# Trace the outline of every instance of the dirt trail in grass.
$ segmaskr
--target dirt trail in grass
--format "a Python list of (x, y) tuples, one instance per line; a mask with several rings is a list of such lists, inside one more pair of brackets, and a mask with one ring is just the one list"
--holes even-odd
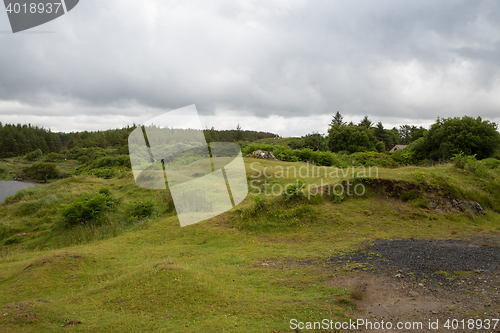
[[(353, 317), (372, 321), (399, 322), (418, 321), (423, 322), (424, 327), (423, 331), (432, 331), (427, 328), (429, 320), (434, 321), (439, 320), (440, 328), (432, 332), (445, 332), (456, 331), (442, 327), (448, 319), (500, 319), (500, 234), (482, 234), (459, 240), (409, 240), (379, 241), (362, 251), (331, 257), (324, 263), (331, 267), (344, 267), (345, 274), (339, 274), (328, 281), (329, 284), (348, 287), (351, 291), (351, 297), (359, 310), (347, 314)], [(483, 330), (458, 330), (467, 331), (500, 332), (500, 321), (495, 329)], [(394, 332), (394, 330), (372, 330), (376, 332)], [(396, 330), (400, 332), (415, 332), (415, 330)], [(371, 332), (364, 329), (359, 332)]]
[[(373, 323), (382, 321), (395, 323), (402, 322), (423, 322), (423, 330), (385, 330), (381, 329), (375, 330), (361, 329), (354, 332), (500, 332), (500, 320), (494, 329), (453, 330), (443, 327), (447, 320), (492, 319), (500, 319), (500, 233), (483, 233), (461, 239), (447, 240), (422, 240), (411, 239), (378, 241), (371, 244), (362, 243), (358, 251), (337, 254), (328, 258), (299, 260), (278, 261), (268, 260), (257, 265), (266, 268), (279, 269), (315, 266), (331, 272), (332, 276), (326, 283), (332, 286), (349, 288), (349, 297), (341, 296), (335, 297), (341, 303), (352, 302), (357, 306), (345, 315), (358, 319), (365, 319)], [(433, 322), (439, 320), (439, 330), (428, 330), (429, 319)]]

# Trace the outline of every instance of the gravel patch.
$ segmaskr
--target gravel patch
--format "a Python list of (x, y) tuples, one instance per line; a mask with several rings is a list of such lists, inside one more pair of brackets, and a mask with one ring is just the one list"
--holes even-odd
[[(444, 281), (447, 277), (457, 272), (483, 272), (500, 270), (500, 249), (497, 245), (487, 244), (481, 245), (459, 240), (432, 240), (404, 239), (400, 240), (387, 240), (374, 242), (368, 250), (346, 253), (326, 259), (326, 264), (341, 265), (360, 263), (368, 267), (385, 269), (395, 273), (410, 274)], [(353, 265), (352, 271), (360, 270), (364, 268)]]

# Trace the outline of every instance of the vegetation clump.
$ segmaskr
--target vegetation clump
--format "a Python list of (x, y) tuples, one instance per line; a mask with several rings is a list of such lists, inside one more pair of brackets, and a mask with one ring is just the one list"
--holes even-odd
[(103, 221), (104, 213), (113, 211), (120, 202), (120, 200), (113, 195), (111, 193), (108, 188), (101, 188), (96, 193), (90, 194), (84, 194), (69, 204), (63, 205), (61, 211), (65, 224), (70, 226), (82, 223), (83, 224), (92, 222), (97, 224)]
[(43, 155), (43, 153), (41, 149), (38, 149), (32, 152), (25, 156), (28, 161), (35, 161), (42, 157)]
[(46, 182), (50, 179), (56, 179), (60, 176), (60, 172), (56, 164), (52, 163), (42, 162), (40, 163), (36, 163), (29, 167), (23, 168), (21, 173), (21, 177), (25, 179), (33, 179)]
[(154, 216), (158, 214), (158, 208), (154, 202), (152, 201), (139, 201), (139, 202), (135, 204), (130, 206), (127, 212), (128, 215), (130, 219), (146, 219)]
[(415, 147), (415, 152), (418, 159), (448, 160), (457, 154), (474, 155), (479, 159), (485, 159), (493, 156), (495, 152), (500, 146), (500, 134), (497, 130), (497, 124), (489, 121), (483, 121), (480, 116), (476, 118), (465, 116), (461, 118), (457, 117), (444, 119), (438, 119)]

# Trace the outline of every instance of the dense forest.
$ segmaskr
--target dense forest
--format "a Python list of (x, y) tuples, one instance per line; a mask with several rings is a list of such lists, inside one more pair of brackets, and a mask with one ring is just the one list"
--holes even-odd
[(62, 147), (61, 137), (57, 134), (37, 126), (27, 125), (11, 125), (7, 124), (5, 125), (0, 122), (0, 157), (10, 157), (27, 154), (36, 150), (39, 149), (44, 153), (56, 152), (57, 153), (61, 151)]
[[(136, 125), (111, 130), (90, 132), (89, 131), (65, 133), (54, 133), (49, 129), (45, 129), (37, 126), (25, 125), (4, 125), (0, 122), (0, 157), (9, 157), (25, 155), (39, 149), (45, 154), (52, 153), (59, 153), (63, 150), (70, 150), (74, 148), (114, 148), (127, 147), (129, 134), (136, 128)], [(224, 142), (233, 142), (237, 141), (246, 142), (251, 142), (265, 138), (273, 138), (278, 135), (272, 133), (244, 130), (238, 125), (235, 130), (215, 130), (214, 128), (203, 130), (207, 142), (219, 141)]]

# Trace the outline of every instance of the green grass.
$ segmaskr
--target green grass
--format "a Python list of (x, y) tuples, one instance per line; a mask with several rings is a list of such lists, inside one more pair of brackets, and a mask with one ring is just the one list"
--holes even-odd
[[(122, 172), (120, 177), (105, 179), (88, 176), (78, 176), (60, 180), (46, 186), (25, 189), (0, 206), (0, 325), (2, 332), (59, 332), (63, 330), (78, 332), (257, 332), (288, 331), (290, 318), (311, 321), (324, 319), (341, 320), (354, 309), (349, 290), (340, 286), (333, 287), (327, 282), (333, 275), (342, 274), (342, 268), (325, 268), (321, 264), (299, 265), (299, 260), (318, 262), (340, 251), (352, 251), (368, 241), (403, 238), (426, 238), (447, 239), (481, 231), (500, 232), (495, 194), (499, 187), (497, 170), (489, 170), (487, 180), (445, 163), (431, 167), (408, 167), (393, 169), (378, 169), (380, 178), (444, 186), (460, 196), (484, 202), (487, 215), (471, 218), (466, 214), (441, 214), (425, 208), (423, 203), (411, 198), (407, 202), (394, 198), (383, 198), (372, 191), (361, 197), (345, 197), (343, 201), (317, 197), (310, 201), (302, 199), (285, 200), (283, 196), (262, 193), (264, 181), (282, 186), (296, 181), (299, 176), (279, 177), (287, 168), (304, 167), (306, 163), (288, 163), (246, 159), (249, 181), (256, 180), (250, 194), (242, 204), (228, 213), (184, 228), (180, 227), (167, 192), (141, 189), (135, 185), (130, 172)], [(106, 186), (121, 202), (115, 211), (106, 213), (106, 222), (99, 225), (81, 224), (71, 228), (63, 227), (61, 209), (86, 193), (93, 193)], [(303, 177), (306, 185), (336, 184), (345, 179), (353, 179), (353, 174), (326, 177), (317, 170), (335, 174), (336, 168), (317, 169), (309, 164), (309, 177)], [(80, 325), (62, 328), (62, 324), (70, 320), (80, 320)], [(271, 178), (264, 178), (263, 169)]]

